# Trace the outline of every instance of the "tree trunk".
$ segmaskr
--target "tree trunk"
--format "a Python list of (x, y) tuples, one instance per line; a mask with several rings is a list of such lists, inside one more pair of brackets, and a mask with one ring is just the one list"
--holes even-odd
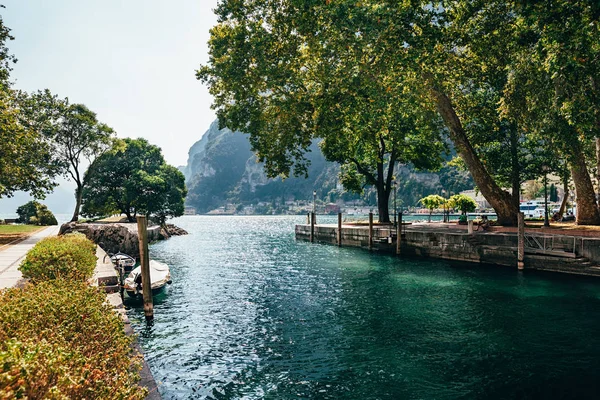
[(573, 153), (573, 159), (570, 164), (573, 180), (575, 184), (577, 207), (577, 225), (600, 225), (600, 213), (597, 206), (596, 197), (591, 179), (586, 164), (585, 157), (578, 144), (572, 147)]
[(393, 153), (388, 165), (387, 176), (384, 172), (384, 167), (383, 160), (377, 163), (377, 182), (376, 186), (377, 192), (377, 200), (379, 219), (378, 218), (379, 223), (390, 223), (389, 208), (389, 198), (391, 191), (391, 184), (395, 161), (395, 157)]
[(597, 195), (597, 200), (600, 204), (600, 137), (595, 138), (596, 148), (596, 178), (598, 194)]
[(384, 195), (380, 195), (380, 191), (378, 187), (378, 196), (377, 200), (378, 204), (379, 220), (380, 223), (389, 223), (390, 221), (389, 210), (389, 194), (388, 196)]
[(496, 212), (499, 225), (514, 226), (517, 224), (517, 215), (519, 211), (509, 193), (500, 188), (485, 168), (472, 146), (453, 107), (449, 98), (443, 93), (433, 87), (430, 87), (430, 93), (437, 106), (438, 111), (448, 128), (450, 133), (450, 137), (454, 144), (457, 151), (465, 162), (478, 188), (486, 199), (492, 206)]
[(78, 183), (77, 182), (77, 186), (75, 194), (76, 196), (76, 204), (73, 216), (72, 217), (71, 222), (76, 222), (78, 221), (82, 200), (82, 193), (83, 189), (82, 184)]
[(521, 178), (519, 161), (518, 146), (518, 132), (516, 127), (512, 127), (510, 134), (511, 158), (511, 177), (512, 191), (511, 196), (513, 205), (518, 211), (520, 208), (520, 200)]
[(565, 173), (565, 177), (563, 179), (563, 186), (564, 194), (558, 214), (557, 219), (560, 221), (565, 213), (569, 195), (568, 178), (566, 174)]

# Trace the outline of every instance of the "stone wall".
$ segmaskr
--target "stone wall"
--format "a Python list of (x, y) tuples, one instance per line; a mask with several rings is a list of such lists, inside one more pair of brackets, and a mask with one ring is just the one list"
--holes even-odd
[[(107, 253), (113, 253), (122, 252), (139, 259), (139, 245), (137, 227), (137, 223), (86, 223), (82, 224), (71, 222), (61, 226), (59, 234), (64, 234), (72, 232), (80, 232), (104, 249)], [(148, 238), (149, 242), (166, 239), (170, 236), (159, 226), (153, 226), (148, 228)]]
[[(404, 256), (428, 257), (467, 262), (491, 264), (516, 268), (517, 258), (517, 235), (513, 233), (484, 233), (480, 232), (470, 235), (466, 232), (435, 230), (425, 228), (411, 227), (403, 232), (400, 253)], [(589, 275), (600, 276), (600, 238), (553, 235), (551, 239), (547, 234), (546, 241), (552, 240), (555, 251), (551, 254), (541, 252), (527, 251), (525, 257), (526, 268)], [(395, 229), (391, 228), (374, 227), (373, 251), (396, 254), (396, 240)], [(369, 248), (368, 227), (363, 226), (351, 227), (345, 225), (342, 229), (342, 246)], [(315, 225), (315, 241), (324, 243), (337, 244), (337, 227), (330, 225)], [(295, 229), (297, 239), (310, 240), (310, 225), (297, 225)], [(538, 241), (543, 245), (543, 235), (536, 235)]]

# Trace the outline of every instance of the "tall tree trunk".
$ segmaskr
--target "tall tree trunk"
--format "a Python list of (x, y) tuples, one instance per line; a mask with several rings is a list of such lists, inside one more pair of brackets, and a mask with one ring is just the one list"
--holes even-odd
[(79, 182), (77, 182), (77, 186), (75, 194), (76, 196), (76, 204), (73, 216), (72, 217), (71, 222), (77, 222), (78, 220), (80, 210), (81, 206), (82, 200), (83, 185)]
[(511, 176), (512, 192), (511, 194), (513, 206), (518, 210), (520, 209), (520, 200), (521, 178), (519, 161), (518, 146), (518, 131), (516, 127), (512, 127), (510, 134), (510, 143), (511, 165)]
[(477, 186), (485, 198), (492, 206), (496, 212), (499, 224), (507, 226), (515, 226), (517, 223), (517, 214), (519, 209), (514, 203), (511, 195), (499, 187), (485, 168), (469, 141), (467, 136), (449, 98), (442, 92), (431, 86), (430, 93), (437, 106), (438, 111), (448, 128), (450, 133), (450, 137), (454, 144), (457, 151), (465, 162)]
[(595, 141), (596, 145), (596, 178), (598, 194), (597, 195), (597, 200), (599, 203), (599, 207), (600, 205), (600, 137), (596, 137)]
[(378, 186), (377, 191), (378, 194), (377, 198), (379, 217), (379, 223), (390, 223), (389, 208), (389, 191), (387, 196), (385, 195), (386, 189), (381, 190)]
[(588, 172), (584, 155), (578, 142), (576, 145), (572, 146), (573, 158), (570, 164), (573, 180), (575, 184), (577, 205), (577, 225), (600, 225), (600, 212), (597, 206), (596, 196), (590, 176)]
[[(387, 177), (384, 176), (384, 167), (383, 160), (377, 163), (377, 197), (379, 220), (380, 223), (390, 223), (389, 210), (389, 197), (390, 191), (389, 184), (386, 185)], [(389, 167), (393, 169), (393, 164)]]

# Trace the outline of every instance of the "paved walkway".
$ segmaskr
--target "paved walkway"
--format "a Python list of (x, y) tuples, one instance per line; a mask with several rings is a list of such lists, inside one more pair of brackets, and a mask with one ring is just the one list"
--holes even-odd
[(22, 275), (18, 268), (22, 260), (26, 254), (37, 242), (46, 237), (56, 235), (58, 234), (60, 226), (56, 225), (57, 226), (51, 226), (35, 233), (26, 239), (14, 245), (9, 246), (0, 251), (0, 289), (12, 287), (16, 285), (18, 281), (22, 279)]

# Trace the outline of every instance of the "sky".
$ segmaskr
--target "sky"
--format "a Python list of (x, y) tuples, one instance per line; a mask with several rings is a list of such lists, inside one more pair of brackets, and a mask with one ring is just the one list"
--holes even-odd
[(70, 102), (85, 104), (98, 115), (99, 120), (114, 128), (119, 137), (143, 137), (162, 148), (166, 161), (175, 166), (186, 165), (188, 149), (201, 137), (216, 116), (210, 108), (212, 100), (205, 85), (195, 79), (195, 70), (208, 60), (208, 46), (209, 30), (217, 21), (212, 11), (217, 0), (17, 0), (1, 0), (6, 7), (0, 10), (5, 25), (11, 29), (15, 40), (8, 43), (9, 50), (19, 59), (11, 75), (15, 88), (31, 91), (47, 88), (61, 97), (68, 97)]

